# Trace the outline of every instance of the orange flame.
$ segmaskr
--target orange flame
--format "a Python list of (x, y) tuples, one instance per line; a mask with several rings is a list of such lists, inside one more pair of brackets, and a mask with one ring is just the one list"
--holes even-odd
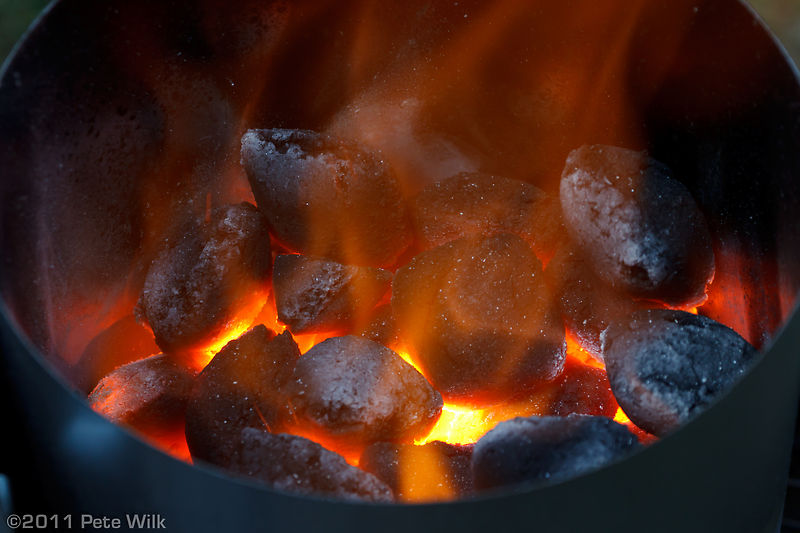
[(451, 486), (446, 471), (446, 467), (441, 461), (436, 451), (420, 447), (412, 450), (406, 449), (401, 450), (399, 460), (398, 493), (402, 495), (402, 500), (409, 502), (425, 502), (447, 500), (454, 498), (456, 494), (455, 490)]
[(222, 336), (218, 338), (211, 344), (198, 352), (195, 358), (195, 362), (200, 371), (213, 359), (213, 357), (230, 342), (236, 339), (246, 332), (253, 325), (248, 322), (241, 322), (236, 324), (233, 328), (225, 332)]
[(573, 333), (567, 330), (565, 336), (567, 347), (567, 356), (575, 359), (588, 366), (601, 369), (605, 369), (605, 365), (588, 352)]
[(621, 407), (618, 407), (613, 419), (616, 422), (625, 425), (631, 425), (632, 423), (628, 416), (624, 412)]
[(500, 421), (494, 421), (487, 410), (462, 407), (450, 404), (445, 404), (440, 418), (429, 434), (414, 443), (420, 445), (435, 441), (440, 441), (452, 444), (469, 444), (475, 442)]

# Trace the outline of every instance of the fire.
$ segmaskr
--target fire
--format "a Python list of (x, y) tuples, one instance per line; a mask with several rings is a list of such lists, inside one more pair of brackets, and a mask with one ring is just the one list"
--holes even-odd
[(409, 364), (413, 367), (419, 372), (424, 375), (424, 373), (420, 366), (416, 363), (408, 352), (403, 350), (397, 352), (400, 357)]
[(227, 331), (210, 345), (205, 348), (198, 353), (195, 359), (196, 366), (201, 370), (211, 361), (216, 354), (230, 342), (236, 339), (246, 332), (250, 328), (252, 324), (245, 322), (241, 322), (236, 324), (233, 328)]
[(152, 434), (140, 433), (145, 440), (155, 447), (179, 460), (192, 464), (193, 462), (188, 447), (182, 425), (175, 432), (166, 432), (163, 434)]
[(342, 447), (340, 444), (325, 436), (322, 432), (318, 431), (311, 427), (304, 425), (295, 424), (288, 428), (286, 432), (312, 441), (324, 447), (337, 453), (343, 457), (347, 463), (353, 466), (359, 466), (362, 449)]
[(486, 410), (465, 408), (454, 405), (445, 404), (438, 422), (427, 436), (414, 442), (419, 445), (434, 441), (441, 441), (453, 444), (467, 444), (474, 443), (497, 424), (499, 420), (494, 420)]
[[(530, 397), (519, 399), (502, 404), (479, 409), (448, 403), (444, 404), (441, 416), (428, 435), (415, 441), (415, 444), (420, 445), (435, 441), (440, 441), (452, 444), (469, 444), (474, 443), (500, 423), (514, 418), (546, 414), (551, 398), (552, 391), (547, 389), (531, 393)], [(567, 356), (587, 365), (602, 368), (602, 365), (595, 360), (574, 341), (569, 341), (567, 345)], [(407, 351), (398, 351), (401, 357), (424, 375), (424, 373)]]
[[(252, 327), (258, 324), (263, 324), (277, 334), (283, 333), (288, 328), (278, 320), (273, 299), (262, 297), (253, 305), (262, 310), (253, 320), (238, 321), (213, 342), (197, 352), (192, 363), (196, 370), (201, 371), (213, 358), (221, 350), (230, 342), (238, 338)], [(292, 335), (301, 353), (305, 353), (315, 345), (329, 337), (319, 334)]]
[(575, 337), (573, 333), (567, 330), (565, 335), (567, 347), (567, 355), (579, 361), (588, 366), (601, 369), (605, 369), (605, 366), (582, 347), (579, 340)]
[[(444, 404), (440, 418), (428, 434), (414, 441), (417, 446), (436, 441), (460, 445), (475, 443), (498, 424), (516, 417), (522, 416), (545, 415), (549, 400), (547, 391), (532, 393), (531, 397), (498, 405), (482, 408), (475, 408), (449, 403)], [(288, 329), (278, 318), (274, 300), (270, 297), (264, 300), (261, 312), (252, 323), (240, 323), (211, 345), (204, 349), (198, 359), (203, 368), (228, 342), (237, 338), (244, 333), (254, 324), (263, 324), (279, 334)], [(604, 365), (583, 348), (578, 339), (568, 330), (566, 334), (567, 357), (590, 367), (603, 369)], [(322, 334), (292, 335), (301, 353), (305, 353), (314, 346), (331, 335)], [(330, 445), (316, 433), (310, 432), (308, 428), (293, 428), (292, 432), (320, 443)], [(407, 349), (397, 349), (398, 355), (422, 374), (426, 374)], [(618, 407), (614, 420), (631, 428), (635, 427), (622, 410)], [(346, 460), (351, 464), (357, 466), (359, 457), (352, 453), (344, 453)], [(448, 492), (449, 488), (442, 486), (435, 490)], [(417, 495), (424, 499), (430, 496), (436, 499), (435, 495), (421, 495)]]
[(410, 502), (423, 502), (449, 500), (457, 495), (446, 474), (446, 468), (440, 461), (435, 451), (424, 448), (413, 450), (402, 450), (399, 459), (400, 468), (398, 477), (399, 491), (403, 496), (403, 500)]
[(202, 371), (218, 352), (224, 348), (229, 342), (238, 338), (256, 324), (262, 323), (258, 321), (262, 314), (268, 300), (268, 291), (265, 289), (249, 295), (238, 303), (235, 317), (225, 325), (215, 339), (205, 346), (192, 351), (188, 364), (197, 371)]
[[(493, 417), (491, 412), (486, 409), (476, 409), (445, 403), (443, 407), (441, 416), (428, 435), (415, 441), (415, 444), (420, 445), (435, 441), (440, 441), (452, 444), (467, 444), (474, 443), (488, 431), (494, 427), (500, 421)], [(400, 350), (397, 354), (424, 376), (424, 373), (420, 366), (416, 363), (408, 351)]]
[(616, 422), (621, 424), (630, 426), (632, 423), (628, 417), (621, 408), (620, 406), (617, 410), (613, 419)]

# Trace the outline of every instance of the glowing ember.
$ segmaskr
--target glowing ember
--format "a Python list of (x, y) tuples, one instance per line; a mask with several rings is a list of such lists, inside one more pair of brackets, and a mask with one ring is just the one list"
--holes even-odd
[(416, 370), (424, 375), (424, 373), (419, 365), (416, 363), (408, 352), (403, 350), (397, 352), (400, 357), (405, 361), (416, 369)]
[(414, 442), (419, 445), (438, 440), (452, 444), (465, 444), (474, 443), (488, 431), (494, 427), (500, 421), (490, 416), (492, 414), (485, 410), (466, 408), (445, 404), (440, 418), (428, 436)]
[[(279, 321), (274, 295), (270, 295), (268, 299), (265, 301), (261, 312), (256, 319), (255, 324), (262, 324), (273, 331), (277, 334), (281, 334), (288, 329), (286, 325)], [(291, 334), (297, 344), (301, 354), (305, 353), (315, 345), (330, 337), (330, 335), (319, 334), (315, 333), (309, 333), (305, 334)]]
[(630, 426), (633, 424), (621, 408), (618, 408), (613, 420), (618, 423)]
[(450, 500), (457, 494), (449, 482), (447, 474), (435, 449), (419, 448), (414, 451), (413, 457), (403, 457), (412, 455), (407, 451), (401, 452), (398, 462), (401, 466), (399, 474), (399, 491), (404, 495), (407, 502), (421, 502), (443, 500)]
[(199, 352), (195, 358), (194, 363), (198, 370), (202, 370), (213, 358), (221, 349), (231, 341), (236, 339), (246, 332), (250, 328), (252, 324), (247, 322), (240, 322), (233, 327), (207, 347)]
[(193, 463), (186, 441), (184, 434), (183, 427), (181, 427), (176, 431), (170, 434), (158, 435), (150, 435), (145, 433), (141, 433), (145, 440), (155, 447), (177, 459), (184, 461), (190, 464)]
[[(441, 416), (436, 424), (428, 435), (422, 439), (416, 440), (415, 444), (419, 445), (438, 440), (452, 444), (466, 444), (473, 443), (500, 421), (492, 419), (488, 410), (463, 407), (445, 403)], [(406, 350), (398, 351), (401, 358), (411, 365), (418, 371), (424, 375), (420, 367)]]
[(567, 353), (568, 357), (572, 357), (577, 360), (588, 366), (601, 369), (605, 369), (604, 365), (583, 348), (577, 338), (567, 329), (565, 337), (567, 345)]

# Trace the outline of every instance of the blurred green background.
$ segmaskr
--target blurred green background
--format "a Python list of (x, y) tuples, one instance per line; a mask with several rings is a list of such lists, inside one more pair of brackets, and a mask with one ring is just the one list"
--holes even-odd
[[(796, 61), (800, 62), (800, 0), (750, 0), (750, 2), (763, 17), (787, 47)], [(49, 3), (45, 0), (0, 0), (0, 60), (5, 59), (15, 43), (38, 13)]]
[(49, 3), (45, 0), (0, 0), (0, 61), (4, 60), (7, 55), (15, 43), (38, 13)]

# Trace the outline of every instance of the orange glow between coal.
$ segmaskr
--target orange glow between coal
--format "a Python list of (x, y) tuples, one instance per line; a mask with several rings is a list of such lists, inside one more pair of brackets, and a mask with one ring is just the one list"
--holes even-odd
[(565, 336), (567, 348), (567, 356), (575, 359), (588, 366), (601, 369), (605, 369), (604, 365), (583, 348), (578, 339), (567, 329)]
[[(421, 445), (435, 441), (440, 441), (452, 444), (470, 444), (475, 442), (501, 422), (522, 416), (529, 416), (546, 414), (541, 410), (546, 409), (549, 400), (545, 397), (532, 397), (530, 402), (522, 401), (478, 409), (445, 403), (440, 418), (429, 433), (425, 437), (415, 440), (415, 444)], [(604, 369), (604, 365), (584, 350), (573, 336), (567, 333), (567, 356), (588, 366)], [(400, 357), (424, 374), (407, 351), (398, 351)], [(633, 425), (619, 408), (614, 419), (628, 425)]]
[(452, 444), (469, 444), (475, 442), (500, 421), (490, 418), (486, 410), (465, 408), (453, 405), (445, 404), (443, 408), (441, 416), (429, 434), (423, 438), (415, 441), (415, 444), (420, 445), (435, 441), (440, 441)]
[[(465, 444), (474, 443), (488, 431), (494, 427), (499, 421), (490, 416), (490, 413), (483, 409), (476, 409), (445, 403), (443, 407), (441, 416), (430, 432), (425, 437), (416, 440), (415, 444), (420, 445), (435, 441), (440, 441), (452, 444)], [(418, 371), (424, 375), (420, 367), (406, 350), (397, 351), (401, 358), (412, 366)]]
[[(547, 398), (532, 398), (531, 402), (522, 401), (480, 409), (448, 403), (444, 404), (440, 418), (428, 434), (416, 440), (414, 444), (421, 445), (435, 441), (440, 441), (452, 444), (470, 444), (474, 443), (501, 422), (520, 416), (528, 416), (545, 414), (539, 411), (547, 404)], [(279, 334), (287, 330), (287, 326), (278, 320), (274, 302), (270, 299), (265, 301), (262, 311), (252, 324), (240, 324), (202, 351), (202, 363), (204, 367), (228, 342), (237, 338), (248, 330), (253, 324), (262, 324)], [(566, 331), (567, 357), (591, 367), (604, 369), (604, 365), (583, 348), (572, 332)], [(315, 345), (330, 336), (323, 334), (292, 335), (301, 353), (305, 353)], [(310, 433), (308, 428), (293, 428), (292, 433), (305, 437), (332, 448), (336, 448), (319, 435)], [(424, 375), (421, 367), (414, 360), (409, 351), (401, 349), (397, 351), (401, 358)], [(613, 420), (631, 427), (632, 423), (619, 407)], [(345, 458), (350, 464), (358, 465), (358, 456), (345, 453)], [(690, 310), (696, 314), (696, 309)]]
[(632, 423), (628, 417), (619, 406), (613, 418), (615, 422), (626, 425), (632, 425)]
[[(529, 416), (537, 413), (531, 412), (533, 406), (528, 402), (516, 403), (512, 402), (507, 405), (494, 406), (480, 409), (448, 403), (444, 404), (440, 418), (426, 436), (415, 440), (415, 444), (420, 445), (436, 441), (440, 441), (452, 444), (470, 444), (475, 442), (501, 422), (520, 416)], [(407, 351), (402, 350), (397, 353), (407, 362), (424, 375), (420, 367)]]
[(256, 291), (241, 299), (236, 309), (236, 316), (226, 324), (219, 336), (207, 345), (196, 350), (192, 350), (190, 364), (197, 372), (202, 371), (218, 352), (222, 350), (229, 342), (238, 338), (259, 322), (268, 301), (269, 292), (265, 289)]
[(202, 369), (210, 362), (217, 353), (225, 347), (229, 342), (238, 338), (250, 328), (251, 324), (247, 323), (239, 323), (234, 327), (212, 343), (212, 344), (200, 351), (196, 358), (199, 368)]
[[(258, 306), (262, 310), (254, 320), (239, 321), (223, 335), (204, 348), (198, 351), (194, 357), (194, 365), (198, 371), (202, 370), (212, 359), (220, 351), (231, 341), (237, 339), (255, 325), (262, 324), (277, 334), (283, 333), (287, 328), (285, 324), (281, 323), (278, 319), (272, 299), (260, 299)], [(326, 339), (328, 335), (316, 334), (293, 334), (293, 337), (302, 355), (316, 344)]]

